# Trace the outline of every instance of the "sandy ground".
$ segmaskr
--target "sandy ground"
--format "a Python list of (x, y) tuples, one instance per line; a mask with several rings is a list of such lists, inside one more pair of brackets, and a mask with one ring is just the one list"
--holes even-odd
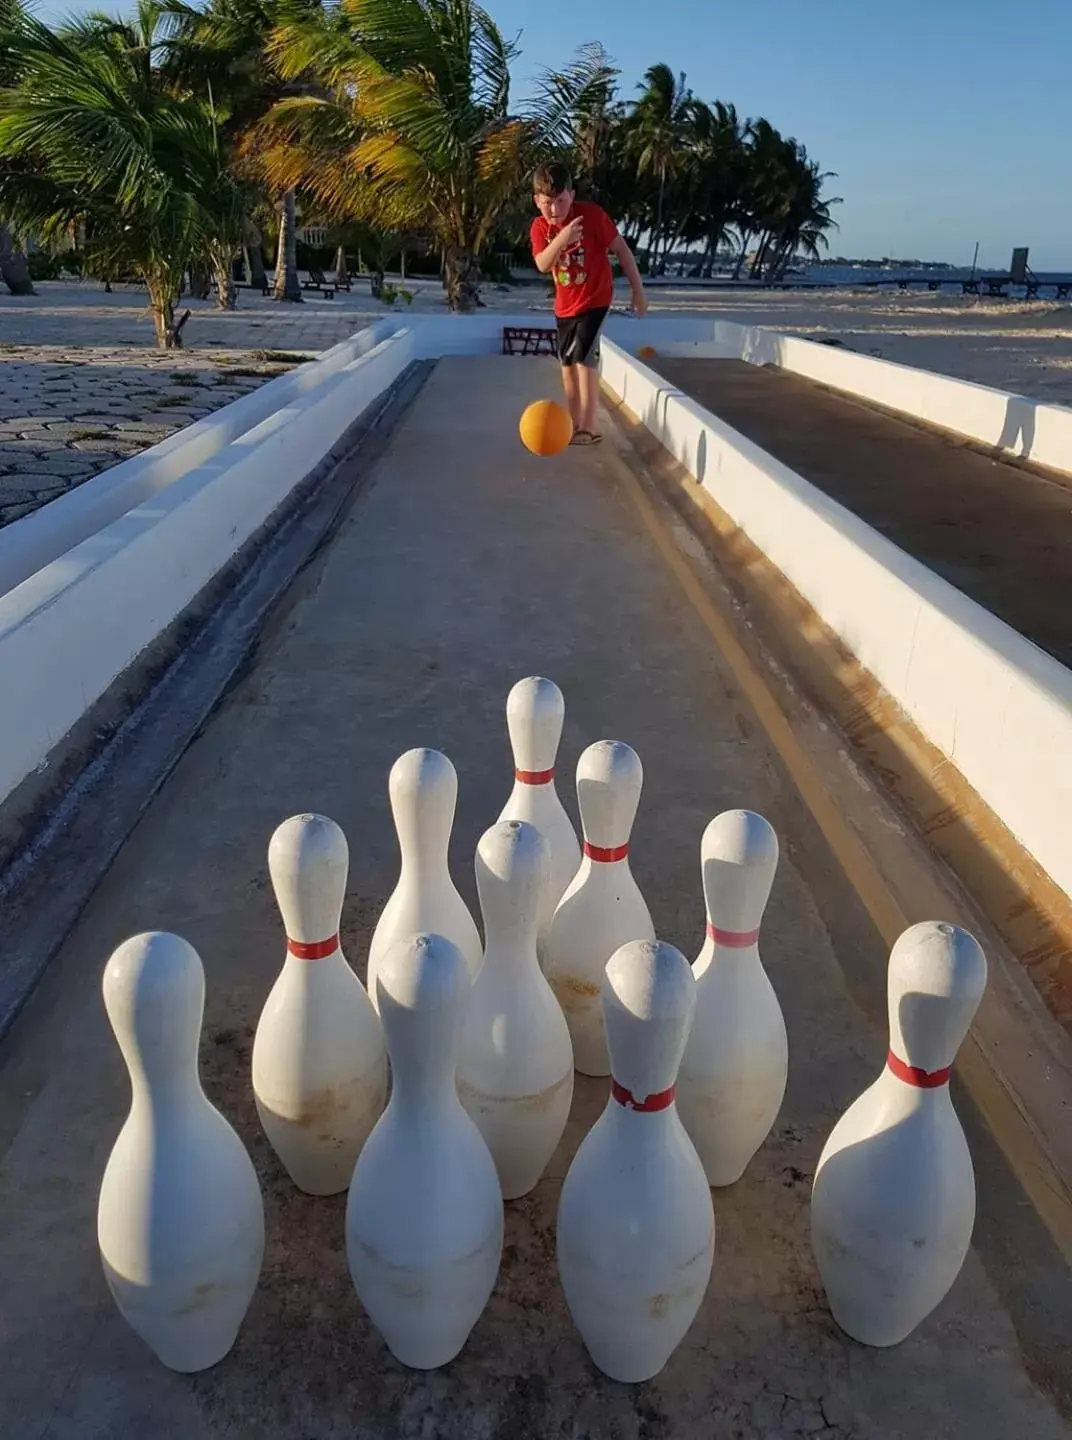
[[(301, 305), (282, 305), (242, 290), (237, 311), (221, 312), (212, 301), (184, 301), (193, 312), (184, 332), (187, 349), (176, 354), (156, 353), (143, 288), (121, 285), (109, 296), (98, 283), (44, 282), (35, 297), (0, 296), (0, 526), (14, 521), (246, 390), (295, 360), (318, 353), (386, 314), (441, 314), (446, 306), (438, 281), (408, 280), (413, 304), (390, 307), (370, 298), (367, 280), (329, 301), (310, 291)], [(763, 325), (814, 339), (832, 339), (859, 351), (1051, 401), (1072, 404), (1072, 305), (1043, 302), (1026, 303), (944, 295), (866, 291), (736, 292), (684, 288), (662, 283), (649, 287), (653, 316), (710, 316)], [(486, 286), (483, 297), (489, 311), (526, 311), (549, 317), (549, 299), (541, 285)], [(621, 290), (615, 307), (628, 308), (628, 292)]]
[[(950, 294), (867, 290), (738, 292), (681, 287), (659, 283), (648, 287), (653, 315), (710, 315), (814, 338), (834, 337), (860, 351), (1047, 400), (1072, 404), (1072, 304), (1047, 301), (992, 300)], [(310, 293), (301, 306), (282, 306), (243, 290), (238, 311), (229, 314), (218, 311), (212, 302), (188, 301), (193, 314), (184, 334), (190, 347), (320, 349), (390, 311), (369, 296), (366, 281), (356, 280), (354, 291), (329, 301)], [(143, 290), (127, 287), (108, 297), (98, 285), (50, 282), (41, 285), (39, 296), (23, 299), (0, 293), (0, 363), (7, 346), (153, 345)], [(538, 285), (518, 285), (507, 289), (487, 285), (482, 295), (489, 309), (548, 311), (549, 301)], [(395, 304), (397, 314), (442, 313), (446, 307), (441, 286), (435, 281), (408, 280), (415, 297), (411, 307)], [(628, 290), (620, 286), (615, 305), (628, 307)]]
[[(622, 493), (607, 455), (576, 450), (542, 463), (520, 454), (514, 428), (519, 409), (555, 381), (552, 364), (489, 359), (441, 361), (338, 534), (286, 596), (246, 675), (217, 710), (122, 851), (0, 1054), (0, 1434), (19, 1440), (253, 1440), (781, 1440), (1011, 1440), (1061, 1440), (1071, 1432), (1050, 1398), (1067, 1377), (1068, 1277), (959, 1090), (980, 1184), (977, 1243), (950, 1295), (908, 1341), (886, 1352), (847, 1341), (827, 1312), (808, 1242), (808, 1194), (815, 1161), (835, 1118), (879, 1070), (887, 1046), (882, 998), (885, 952), (828, 857), (739, 692)], [(280, 961), (282, 934), (265, 873), (266, 839), (284, 816), (309, 807), (334, 815), (349, 836), (352, 860), (342, 939), (361, 974), (372, 928), (398, 872), (385, 786), (388, 765), (408, 745), (438, 744), (454, 759), (462, 782), (452, 858), (459, 887), (473, 904), (472, 850), (511, 788), (502, 704), (512, 682), (533, 671), (555, 676), (568, 698), (559, 790), (573, 811), (571, 776), (581, 749), (609, 733), (634, 743), (646, 766), (633, 866), (661, 935), (695, 954), (703, 933), (697, 857), (701, 829), (715, 811), (744, 803), (765, 812), (782, 836), (782, 859), (764, 927), (763, 955), (786, 1012), (791, 1051), (788, 1096), (774, 1131), (741, 1183), (715, 1195), (718, 1236), (714, 1276), (696, 1325), (662, 1374), (643, 1387), (611, 1384), (593, 1368), (571, 1323), (555, 1273), (554, 1213), (568, 1160), (605, 1101), (606, 1082), (580, 1080), (568, 1133), (536, 1191), (507, 1207), (506, 1244), (498, 1285), (462, 1356), (442, 1371), (419, 1375), (394, 1363), (362, 1312), (345, 1271), (342, 1197), (318, 1201), (296, 1194), (259, 1130), (249, 1086), (250, 1037)], [(187, 1378), (164, 1372), (114, 1311), (101, 1274), (93, 1227), (99, 1177), (129, 1100), (127, 1082), (100, 1004), (100, 972), (112, 946), (148, 926), (174, 927), (196, 944), (206, 964), (208, 1000), (201, 1061), (207, 1089), (250, 1146), (265, 1195), (269, 1242), (261, 1283), (233, 1354), (210, 1372)]]

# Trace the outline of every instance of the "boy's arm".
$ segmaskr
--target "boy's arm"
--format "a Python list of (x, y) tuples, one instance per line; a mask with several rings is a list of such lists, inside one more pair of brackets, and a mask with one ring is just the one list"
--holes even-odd
[(611, 250), (618, 260), (624, 275), (631, 287), (634, 312), (639, 316), (643, 316), (647, 310), (647, 301), (640, 273), (631, 249), (623, 236), (619, 234), (612, 243)]
[(562, 251), (581, 238), (582, 220), (578, 217), (563, 229), (538, 253), (534, 251), (534, 260), (539, 273), (546, 273), (551, 270)]

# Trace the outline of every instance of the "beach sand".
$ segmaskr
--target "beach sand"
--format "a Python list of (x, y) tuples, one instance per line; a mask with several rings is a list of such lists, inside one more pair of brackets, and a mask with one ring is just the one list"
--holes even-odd
[[(652, 316), (709, 316), (770, 328), (811, 339), (834, 339), (853, 350), (1072, 407), (1072, 305), (1050, 301), (991, 300), (951, 293), (899, 292), (848, 289), (824, 291), (728, 291), (655, 282), (648, 288)], [(219, 347), (235, 349), (271, 346), (316, 352), (386, 314), (444, 313), (447, 305), (438, 280), (410, 279), (404, 283), (414, 295), (412, 307), (398, 303), (392, 311), (369, 296), (367, 279), (358, 278), (352, 291), (326, 301), (310, 292), (302, 306), (283, 306), (243, 290), (238, 311), (226, 315), (209, 302), (181, 301), (194, 311), (185, 337), (190, 348)], [(41, 284), (37, 297), (21, 298), (0, 294), (0, 358), (32, 359), (4, 353), (5, 345), (59, 348), (154, 344), (143, 290), (125, 286), (107, 296), (99, 285), (52, 282)], [(543, 287), (532, 283), (503, 287), (486, 285), (481, 296), (490, 311), (550, 313), (550, 300)], [(628, 309), (628, 288), (620, 283), (614, 308)]]

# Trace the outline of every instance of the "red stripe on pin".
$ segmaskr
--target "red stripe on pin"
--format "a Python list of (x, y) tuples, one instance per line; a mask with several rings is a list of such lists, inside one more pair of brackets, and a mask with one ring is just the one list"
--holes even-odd
[(760, 933), (759, 929), (747, 932), (736, 932), (718, 929), (708, 920), (706, 932), (707, 936), (717, 944), (727, 948), (747, 948), (757, 943)]
[(533, 786), (541, 786), (551, 783), (555, 776), (555, 767), (538, 772), (515, 769), (515, 779), (520, 783)]
[(675, 1087), (650, 1095), (644, 1101), (638, 1101), (631, 1092), (612, 1079), (612, 1095), (615, 1101), (625, 1108), (642, 1113), (650, 1113), (665, 1110), (675, 1102)]
[(607, 848), (595, 846), (586, 841), (584, 845), (584, 855), (599, 863), (613, 863), (626, 858), (629, 852), (629, 843), (613, 848)]
[(296, 958), (309, 961), (326, 958), (335, 952), (339, 947), (339, 936), (337, 934), (327, 939), (319, 942), (306, 943), (294, 940), (288, 937), (287, 946), (289, 953)]
[(938, 1088), (949, 1082), (952, 1066), (932, 1072), (928, 1072), (917, 1067), (911, 1066), (904, 1062), (890, 1050), (887, 1056), (887, 1066), (896, 1077), (912, 1087), (925, 1089)]

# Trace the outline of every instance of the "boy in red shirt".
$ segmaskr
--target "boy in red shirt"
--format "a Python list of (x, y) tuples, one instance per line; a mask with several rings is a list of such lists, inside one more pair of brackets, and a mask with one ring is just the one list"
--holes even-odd
[(530, 237), (537, 270), (554, 275), (559, 357), (568, 405), (574, 424), (573, 444), (597, 444), (602, 438), (594, 429), (598, 389), (598, 338), (613, 298), (613, 275), (607, 251), (614, 253), (632, 289), (633, 307), (638, 316), (644, 315), (648, 306), (634, 256), (609, 215), (599, 205), (576, 200), (571, 176), (565, 167), (554, 163), (536, 170), (533, 182), (535, 204), (540, 213), (531, 226)]

